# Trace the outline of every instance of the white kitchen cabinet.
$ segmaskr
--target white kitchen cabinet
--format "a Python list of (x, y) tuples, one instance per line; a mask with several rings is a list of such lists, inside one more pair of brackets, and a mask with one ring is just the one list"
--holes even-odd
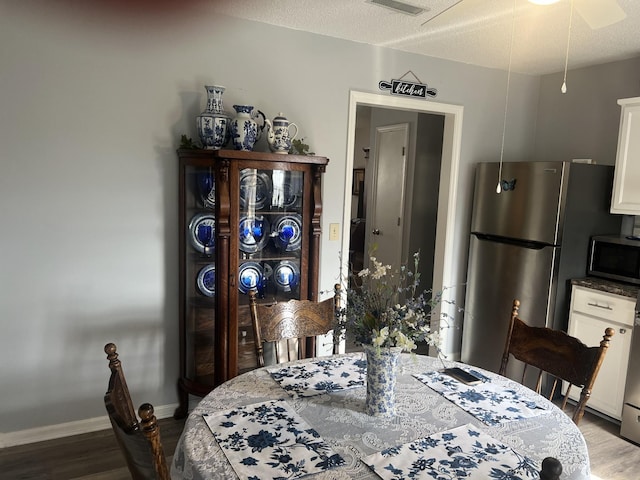
[[(600, 412), (616, 419), (621, 419), (625, 384), (635, 310), (635, 299), (574, 285), (572, 290), (571, 305), (568, 328), (568, 333), (589, 346), (597, 346), (602, 339), (606, 328), (611, 327), (615, 332), (593, 388), (587, 407)], [(577, 401), (581, 392), (575, 386), (570, 393), (570, 398)]]
[(611, 213), (633, 215), (640, 215), (640, 97), (617, 100), (621, 106), (621, 115), (618, 142), (611, 207)]

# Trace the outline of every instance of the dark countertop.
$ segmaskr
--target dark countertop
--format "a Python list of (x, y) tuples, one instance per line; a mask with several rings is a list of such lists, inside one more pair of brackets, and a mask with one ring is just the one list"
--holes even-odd
[(586, 278), (575, 279), (571, 279), (571, 284), (609, 293), (626, 297), (637, 298), (640, 291), (640, 286), (593, 277), (584, 277)]

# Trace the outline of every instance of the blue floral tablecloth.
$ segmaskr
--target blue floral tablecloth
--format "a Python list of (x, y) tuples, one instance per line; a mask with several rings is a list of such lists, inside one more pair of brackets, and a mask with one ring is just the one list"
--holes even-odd
[[(422, 448), (423, 442), (443, 435), (466, 425), (474, 432), (490, 437), (499, 445), (508, 447), (517, 454), (526, 456), (538, 469), (546, 456), (558, 457), (563, 466), (562, 480), (586, 480), (590, 478), (589, 459), (585, 442), (579, 430), (566, 414), (542, 397), (533, 394), (537, 405), (547, 409), (545, 414), (488, 425), (414, 377), (442, 369), (440, 361), (433, 357), (402, 354), (396, 390), (397, 415), (392, 418), (372, 417), (364, 413), (366, 386), (322, 392), (312, 396), (291, 396), (270, 374), (267, 367), (238, 376), (215, 389), (201, 401), (189, 415), (175, 451), (171, 467), (171, 479), (203, 480), (245, 478), (239, 477), (205, 420), (204, 414), (209, 418), (263, 402), (282, 400), (301, 420), (292, 421), (299, 429), (311, 428), (332, 452), (343, 460), (344, 464), (304, 477), (315, 480), (380, 479), (365, 462), (372, 460), (372, 455), (387, 455), (399, 448)], [(525, 396), (531, 394), (529, 389), (503, 377), (479, 369), (495, 386)], [(364, 360), (364, 353), (328, 357), (328, 359), (342, 359), (355, 366), (355, 360)], [(283, 366), (300, 366), (312, 364), (314, 360), (304, 360)], [(466, 366), (447, 361), (447, 366)], [(397, 468), (408, 468), (404, 463)], [(496, 469), (501, 465), (493, 462)]]

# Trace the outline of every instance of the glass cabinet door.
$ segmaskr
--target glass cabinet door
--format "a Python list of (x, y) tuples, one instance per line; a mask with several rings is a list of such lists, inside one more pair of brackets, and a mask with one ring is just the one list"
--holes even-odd
[(181, 284), (185, 294), (181, 297), (185, 303), (182, 307), (184, 316), (185, 368), (184, 374), (187, 379), (198, 384), (214, 386), (214, 355), (216, 296), (215, 227), (216, 229), (215, 206), (215, 174), (212, 167), (185, 165), (184, 174), (184, 245), (183, 253), (184, 257), (183, 277)]
[(303, 298), (307, 287), (307, 280), (304, 274), (306, 257), (303, 253), (307, 247), (303, 212), (304, 172), (299, 170), (276, 170), (245, 168), (239, 171), (238, 234), (238, 276), (237, 280), (239, 317), (238, 332), (239, 372), (256, 367), (255, 349), (249, 311), (249, 291), (255, 290), (261, 303), (273, 303)]
[(180, 377), (178, 381), (179, 403), (175, 416), (179, 418), (187, 415), (189, 394), (203, 396), (224, 381), (258, 366), (249, 306), (249, 291), (256, 291), (259, 302), (268, 304), (296, 299), (316, 299), (318, 287), (321, 203), (321, 179), (329, 160), (325, 157), (293, 155), (228, 150), (180, 149), (179, 154), (179, 315)]

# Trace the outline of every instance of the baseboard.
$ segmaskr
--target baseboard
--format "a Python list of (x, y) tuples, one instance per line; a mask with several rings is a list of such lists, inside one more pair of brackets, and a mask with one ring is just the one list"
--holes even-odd
[[(38, 442), (98, 431), (112, 428), (108, 416), (105, 414), (104, 416), (54, 425), (39, 427), (18, 431), (0, 434), (0, 448), (4, 448)], [(173, 416), (178, 403), (154, 407), (155, 414), (158, 419), (168, 418)]]

